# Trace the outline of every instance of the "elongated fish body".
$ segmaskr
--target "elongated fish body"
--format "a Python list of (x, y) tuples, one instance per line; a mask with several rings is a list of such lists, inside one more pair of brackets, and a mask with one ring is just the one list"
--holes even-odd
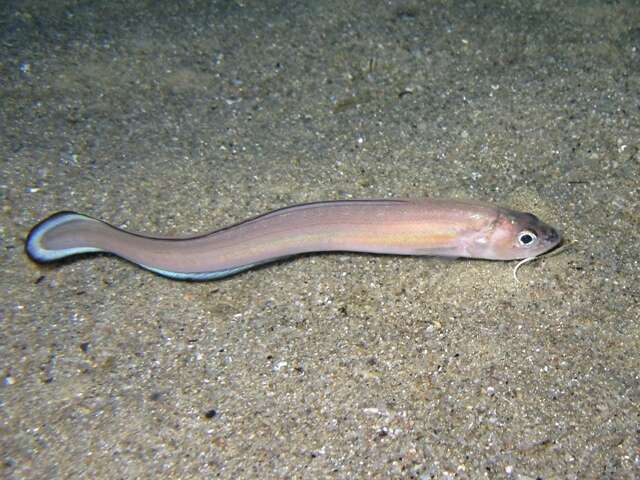
[(313, 252), (343, 251), (403, 255), (427, 255), (477, 258), (495, 260), (509, 260), (533, 257), (552, 249), (560, 242), (560, 235), (533, 215), (487, 204), (457, 200), (428, 199), (424, 200), (363, 200), (319, 202), (286, 207), (206, 234), (180, 238), (153, 237), (123, 230), (96, 219), (73, 212), (58, 212), (34, 227), (27, 238), (26, 252), (36, 262), (49, 262), (73, 255), (92, 252), (108, 252), (128, 260), (144, 268), (171, 278), (199, 280), (222, 278), (258, 265), (297, 254)]

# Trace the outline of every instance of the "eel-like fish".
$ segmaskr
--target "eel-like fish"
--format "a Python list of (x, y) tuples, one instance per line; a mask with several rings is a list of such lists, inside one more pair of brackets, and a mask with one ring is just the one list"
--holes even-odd
[(175, 279), (201, 280), (222, 278), (262, 264), (302, 253), (340, 251), (403, 255), (425, 255), (503, 260), (523, 259), (537, 256), (555, 247), (560, 241), (560, 234), (533, 215), (483, 203), (459, 200), (426, 199), (422, 200), (354, 200), (317, 202), (286, 207), (209, 233), (183, 238), (163, 238), (129, 232), (88, 216), (73, 212), (59, 212), (42, 221), (31, 230), (26, 241), (26, 252), (36, 262), (48, 262), (72, 255), (94, 252), (109, 252), (158, 274)]

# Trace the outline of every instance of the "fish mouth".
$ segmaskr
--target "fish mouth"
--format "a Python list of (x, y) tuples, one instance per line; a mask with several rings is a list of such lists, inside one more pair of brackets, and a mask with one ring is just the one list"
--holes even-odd
[(544, 236), (544, 240), (549, 243), (555, 244), (559, 243), (560, 239), (561, 239), (560, 235), (554, 228), (550, 227), (549, 228), (547, 232), (546, 232)]
[(552, 227), (547, 227), (544, 232), (542, 236), (543, 244), (546, 245), (545, 252), (552, 250), (558, 246), (561, 242), (562, 238), (559, 232)]

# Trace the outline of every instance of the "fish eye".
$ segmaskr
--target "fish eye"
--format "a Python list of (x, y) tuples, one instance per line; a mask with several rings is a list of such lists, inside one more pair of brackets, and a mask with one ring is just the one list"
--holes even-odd
[(518, 241), (521, 246), (528, 247), (532, 245), (536, 242), (537, 238), (537, 236), (534, 232), (527, 230), (522, 230), (518, 235)]

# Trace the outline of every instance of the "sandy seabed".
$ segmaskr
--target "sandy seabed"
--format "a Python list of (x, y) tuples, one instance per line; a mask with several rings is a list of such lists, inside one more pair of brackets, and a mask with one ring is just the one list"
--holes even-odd
[[(640, 474), (640, 286), (640, 7), (636, 1), (314, 1), (26, 1), (0, 4), (0, 225), (2, 258), (0, 328), (0, 449), (3, 478), (482, 478), (637, 478)], [(225, 280), (198, 283), (169, 281), (109, 255), (86, 256), (49, 266), (36, 265), (24, 254), (24, 239), (33, 224), (57, 210), (77, 210), (132, 230), (172, 236), (207, 231), (288, 204), (327, 199), (430, 197), (476, 198), (534, 212), (560, 229), (572, 246), (560, 254), (523, 266), (515, 284), (510, 263), (349, 254), (308, 255), (248, 271)]]

